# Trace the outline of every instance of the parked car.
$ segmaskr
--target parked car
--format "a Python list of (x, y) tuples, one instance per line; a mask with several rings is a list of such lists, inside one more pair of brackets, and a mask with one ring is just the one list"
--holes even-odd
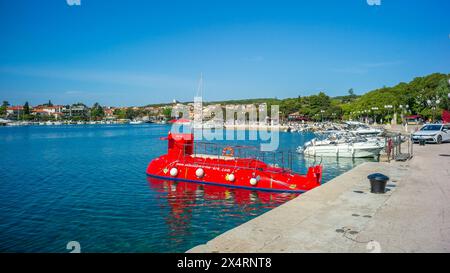
[(414, 133), (413, 133), (411, 137), (413, 142), (419, 142), (419, 140), (424, 140), (429, 143), (435, 143), (439, 144), (443, 142), (450, 141), (450, 124), (428, 124), (423, 126), (420, 130)]

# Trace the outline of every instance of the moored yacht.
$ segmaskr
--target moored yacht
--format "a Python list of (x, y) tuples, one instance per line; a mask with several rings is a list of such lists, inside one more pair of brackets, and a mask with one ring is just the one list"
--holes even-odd
[(384, 142), (382, 139), (372, 138), (367, 139), (357, 135), (351, 134), (335, 134), (323, 140), (314, 139), (308, 142), (302, 147), (297, 147), (297, 152), (302, 153), (308, 156), (344, 157), (349, 158), (377, 157), (384, 148)]

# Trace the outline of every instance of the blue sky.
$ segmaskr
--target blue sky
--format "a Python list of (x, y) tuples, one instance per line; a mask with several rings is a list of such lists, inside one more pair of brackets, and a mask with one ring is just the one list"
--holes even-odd
[(81, 101), (90, 105), (97, 101), (103, 105), (141, 105), (177, 100), (186, 101), (193, 100), (200, 72), (204, 75), (204, 99), (211, 100), (268, 97), (284, 98), (308, 95), (323, 91), (332, 96), (346, 94), (350, 87), (360, 94), (384, 86), (389, 86), (434, 72), (450, 73), (450, 0), (381, 0), (381, 6), (369, 6), (366, 0), (265, 1), (261, 0), (222, 1), (170, 0), (159, 1), (143, 0), (81, 0), (81, 6), (69, 6), (65, 0), (34, 1), (30, 0), (0, 0), (0, 100), (7, 100), (14, 104), (22, 104), (27, 101), (34, 105), (51, 99), (54, 103), (67, 104)]

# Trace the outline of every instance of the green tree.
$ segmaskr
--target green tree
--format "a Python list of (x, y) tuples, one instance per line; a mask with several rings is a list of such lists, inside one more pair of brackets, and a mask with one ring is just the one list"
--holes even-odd
[[(411, 82), (407, 83), (402, 82), (395, 86), (391, 87), (385, 87), (368, 92), (362, 96), (354, 100), (349, 107), (345, 107), (345, 115), (348, 116), (350, 112), (369, 110), (374, 107), (379, 107), (378, 117), (387, 120), (393, 115), (394, 109), (399, 115), (401, 111), (405, 115), (412, 114), (420, 114), (426, 118), (432, 118), (432, 112), (429, 105), (427, 104), (427, 100), (438, 96), (441, 101), (436, 114), (440, 113), (442, 108), (449, 107), (448, 95), (449, 91), (448, 81), (450, 74), (433, 73), (427, 76), (414, 78)], [(383, 106), (392, 105), (393, 109), (389, 110)], [(407, 111), (404, 110), (406, 105), (408, 105)], [(404, 108), (400, 111), (400, 105)]]
[(171, 118), (172, 108), (168, 107), (167, 107), (162, 110), (162, 114), (168, 119)]
[(24, 111), (25, 116), (26, 115), (30, 115), (30, 109), (29, 104), (30, 103), (26, 102), (23, 107)]
[(103, 108), (99, 103), (95, 103), (91, 109), (90, 114), (91, 118), (98, 120), (98, 119), (102, 119), (105, 115), (104, 109)]
[(1, 116), (5, 116), (7, 112), (7, 109), (9, 106), (10, 105), (8, 101), (3, 101), (2, 105), (0, 107), (0, 114)]
[(84, 103), (80, 102), (78, 102), (72, 105), (73, 106), (80, 106), (87, 107)]
[(443, 109), (449, 109), (450, 107), (450, 97), (449, 99), (450, 91), (450, 85), (449, 87), (450, 81), (445, 78), (444, 78), (440, 80), (438, 85), (436, 88), (436, 93), (438, 97), (440, 97), (441, 102), (439, 106)]
[(348, 91), (349, 96), (354, 97), (355, 96), (353, 88), (350, 88)]
[(28, 102), (26, 102), (23, 107), (23, 112), (21, 116), (19, 117), (23, 120), (32, 120), (33, 118), (33, 116), (31, 114), (30, 107)]
[(120, 119), (133, 119), (138, 116), (138, 113), (136, 112), (131, 108), (124, 108), (122, 109), (117, 109), (114, 111), (114, 115), (115, 115)]

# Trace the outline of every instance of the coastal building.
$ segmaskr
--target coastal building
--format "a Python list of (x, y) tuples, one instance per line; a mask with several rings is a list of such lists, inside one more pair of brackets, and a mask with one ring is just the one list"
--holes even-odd
[(9, 118), (17, 118), (21, 115), (23, 114), (24, 108), (23, 106), (10, 106), (12, 107), (7, 107), (6, 112), (6, 117)]
[[(172, 112), (175, 113), (177, 118), (179, 118), (182, 116), (187, 119), (188, 118), (193, 117), (193, 109), (192, 109), (187, 105), (185, 105), (181, 103), (176, 103), (172, 108)], [(192, 111), (192, 115), (191, 113)]]
[(292, 113), (288, 115), (288, 121), (308, 121), (309, 119), (305, 116), (299, 113), (300, 112), (294, 112), (296, 113)]
[[(258, 107), (254, 104), (237, 104), (235, 105), (226, 105), (224, 111), (224, 116), (227, 125), (245, 125), (243, 124), (258, 125), (258, 113), (257, 115)], [(230, 116), (234, 118), (229, 119)]]
[(424, 120), (424, 118), (420, 115), (409, 115), (411, 116), (406, 116), (405, 119), (406, 123), (410, 125), (414, 125), (423, 124)]
[(82, 104), (75, 104), (70, 106), (68, 105), (62, 108), (62, 115), (67, 118), (78, 117), (87, 117), (89, 114), (89, 109), (86, 105)]
[(212, 104), (214, 105), (209, 105), (205, 107), (204, 106), (203, 113), (203, 118), (208, 119), (210, 119), (214, 117), (218, 114), (221, 114), (216, 112), (222, 110), (222, 114), (224, 114), (224, 110), (223, 112), (222, 107), (220, 104)]
[(108, 119), (115, 119), (117, 118), (116, 115), (114, 115), (115, 108), (113, 107), (104, 107), (105, 118)]
[(188, 103), (187, 106), (189, 110), (189, 118), (190, 120), (194, 120), (195, 114), (195, 107), (193, 101), (192, 103)]
[(35, 107), (34, 107), (31, 112), (33, 115), (43, 117), (52, 117), (56, 119), (58, 119), (62, 117), (63, 113), (62, 114), (62, 109), (65, 107), (61, 105), (46, 106), (48, 105), (39, 105)]
[(149, 107), (145, 107), (144, 110), (145, 111), (151, 116), (155, 116), (159, 114), (158, 113), (162, 110), (158, 107), (148, 106)]

